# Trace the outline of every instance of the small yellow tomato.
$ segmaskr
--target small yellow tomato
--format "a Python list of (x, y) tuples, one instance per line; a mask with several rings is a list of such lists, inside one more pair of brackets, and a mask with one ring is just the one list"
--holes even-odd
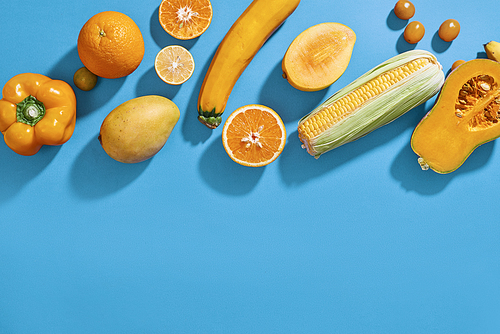
[(394, 12), (397, 17), (403, 20), (407, 20), (413, 17), (415, 13), (415, 8), (412, 2), (405, 0), (399, 0), (396, 4), (394, 8)]
[(458, 60), (454, 62), (451, 67), (451, 71), (452, 71), (462, 64), (465, 63), (465, 60)]
[(85, 67), (82, 67), (75, 72), (73, 79), (75, 86), (80, 89), (84, 91), (89, 91), (94, 88), (97, 82), (97, 76), (91, 72)]
[(460, 25), (457, 20), (453, 19), (449, 19), (445, 21), (441, 24), (441, 25), (438, 32), (439, 37), (444, 41), (449, 42), (453, 41), (458, 35), (460, 31)]
[(411, 21), (406, 27), (404, 31), (404, 38), (408, 43), (413, 44), (418, 43), (423, 37), (425, 33), (425, 29), (423, 25), (423, 24), (418, 21)]

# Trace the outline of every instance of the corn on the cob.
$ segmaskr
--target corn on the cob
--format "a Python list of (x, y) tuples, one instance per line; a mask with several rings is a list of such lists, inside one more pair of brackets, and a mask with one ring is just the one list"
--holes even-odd
[(299, 137), (309, 154), (317, 157), (326, 152), (344, 144), (355, 140), (388, 123), (431, 98), (438, 92), (444, 81), (444, 75), (442, 67), (432, 53), (422, 50), (411, 50), (396, 56), (386, 61), (374, 68), (331, 96), (323, 103), (299, 121), (298, 130)]

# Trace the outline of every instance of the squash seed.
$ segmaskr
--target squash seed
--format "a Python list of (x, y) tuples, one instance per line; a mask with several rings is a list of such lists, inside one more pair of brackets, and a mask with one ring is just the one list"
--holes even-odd
[(490, 85), (488, 83), (484, 82), (483, 81), (480, 85), (480, 86), (483, 90), (488, 91), (490, 90)]

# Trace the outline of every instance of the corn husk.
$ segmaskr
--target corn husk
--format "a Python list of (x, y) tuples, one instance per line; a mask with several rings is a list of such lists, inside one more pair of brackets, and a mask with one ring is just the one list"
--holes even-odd
[(371, 80), (386, 72), (403, 65), (415, 59), (423, 57), (430, 59), (430, 63), (415, 72), (359, 105), (351, 114), (313, 138), (300, 138), (308, 152), (317, 158), (324, 153), (345, 144), (353, 141), (390, 122), (433, 97), (440, 89), (444, 82), (444, 74), (441, 66), (437, 59), (432, 53), (422, 50), (411, 50), (391, 58), (367, 72), (351, 83), (335, 93), (299, 121), (299, 126), (306, 120), (330, 105)]

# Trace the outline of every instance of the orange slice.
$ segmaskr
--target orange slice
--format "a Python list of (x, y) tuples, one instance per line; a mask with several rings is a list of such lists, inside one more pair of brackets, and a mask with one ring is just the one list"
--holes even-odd
[(222, 139), (224, 148), (232, 160), (242, 165), (252, 167), (257, 167), (264, 166), (272, 162), (280, 155), (284, 148), (286, 140), (286, 131), (283, 122), (278, 114), (270, 108), (262, 105), (253, 104), (244, 106), (237, 109), (229, 116), (224, 125), (222, 132)]
[(195, 65), (192, 54), (188, 50), (181, 46), (176, 45), (172, 45), (166, 47), (159, 51), (155, 59), (155, 69), (158, 76), (165, 82), (172, 85), (178, 85), (183, 83), (190, 78), (194, 71)]
[(175, 38), (185, 40), (196, 38), (206, 31), (210, 24), (212, 19), (213, 13), (211, 2), (208, 0), (163, 0), (159, 7), (159, 22), (165, 31)]

